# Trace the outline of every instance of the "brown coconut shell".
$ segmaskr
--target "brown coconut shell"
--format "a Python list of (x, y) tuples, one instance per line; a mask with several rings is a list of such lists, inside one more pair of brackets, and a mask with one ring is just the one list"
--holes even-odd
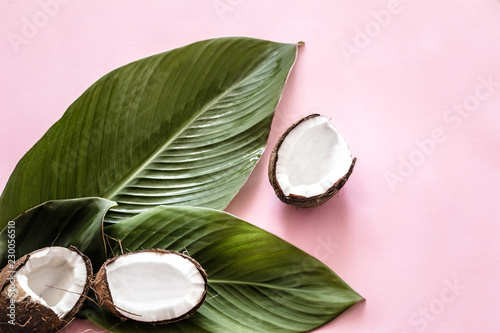
[(279, 199), (283, 202), (290, 205), (301, 208), (309, 208), (319, 206), (327, 201), (339, 192), (339, 191), (345, 184), (352, 173), (357, 159), (353, 158), (351, 165), (347, 173), (331, 186), (328, 190), (321, 194), (316, 196), (308, 197), (293, 194), (285, 195), (276, 178), (276, 166), (278, 159), (278, 152), (283, 142), (290, 132), (303, 122), (312, 118), (322, 116), (319, 114), (312, 114), (297, 121), (291, 126), (281, 135), (271, 153), (268, 169), (268, 176), (270, 183)]
[(47, 249), (44, 248), (34, 251), (17, 260), (12, 270), (7, 264), (0, 272), (0, 306), (2, 310), (0, 313), (0, 332), (11, 333), (51, 333), (60, 331), (64, 328), (72, 321), (84, 302), (91, 285), (90, 278), (92, 275), (92, 266), (89, 258), (83, 254), (75, 247), (71, 246), (69, 249), (79, 254), (83, 259), (85, 263), (89, 279), (78, 301), (70, 312), (62, 318), (61, 318), (51, 309), (33, 300), (29, 296), (19, 301), (14, 301), (15, 311), (15, 326), (8, 322), (12, 319), (8, 315), (10, 311), (3, 311), (12, 303), (8, 295), (8, 290), (13, 273), (12, 271), (16, 272), (26, 264), (31, 256), (35, 253)]
[(176, 254), (190, 261), (198, 270), (202, 276), (205, 282), (205, 290), (198, 304), (185, 314), (181, 316), (167, 320), (162, 321), (150, 322), (151, 324), (160, 325), (176, 322), (187, 318), (191, 316), (201, 307), (205, 300), (207, 292), (206, 288), (208, 280), (206, 272), (198, 262), (192, 258), (176, 251), (160, 249), (149, 249), (145, 250), (141, 250), (125, 254), (108, 259), (102, 266), (96, 275), (94, 282), (94, 289), (98, 300), (99, 306), (104, 306), (120, 319), (137, 321), (125, 316), (119, 312), (113, 301), (113, 298), (110, 291), (107, 276), (107, 266), (122, 257), (145, 252), (165, 254)]

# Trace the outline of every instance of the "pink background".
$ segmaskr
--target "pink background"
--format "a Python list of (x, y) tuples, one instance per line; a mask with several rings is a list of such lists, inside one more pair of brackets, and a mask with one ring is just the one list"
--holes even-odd
[[(367, 299), (316, 332), (412, 333), (417, 332), (500, 332), (500, 227), (498, 218), (500, 173), (500, 0), (344, 1), (266, 1), (262, 0), (158, 1), (88, 1), (52, 0), (36, 1), (4, 0), (0, 5), (0, 190), (4, 186), (16, 163), (87, 87), (110, 70), (137, 59), (207, 38), (227, 36), (246, 36), (291, 43), (305, 41), (277, 112), (265, 154), (247, 183), (228, 208), (230, 212), (281, 237), (322, 260)], [(297, 119), (314, 112), (330, 116), (349, 144), (358, 161), (350, 180), (339, 195), (320, 207), (300, 210), (282, 204), (276, 197), (266, 177), (270, 150), (281, 133)], [(65, 333), (102, 332), (100, 328), (77, 319)], [(26, 29), (29, 22), (38, 24), (37, 30)]]

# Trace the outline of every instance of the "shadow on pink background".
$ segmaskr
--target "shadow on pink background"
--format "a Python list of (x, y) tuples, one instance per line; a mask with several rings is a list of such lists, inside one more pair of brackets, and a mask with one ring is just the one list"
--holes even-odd
[[(11, 0), (1, 3), (0, 38), (0, 189), (4, 186), (16, 163), (84, 90), (105, 73), (134, 60), (207, 38), (227, 36), (245, 36), (291, 43), (305, 41), (276, 113), (267, 149), (247, 183), (226, 210), (279, 236), (323, 261), (367, 299), (316, 332), (410, 333), (417, 332), (500, 332), (500, 312), (497, 301), (500, 296), (500, 228), (498, 212), (500, 173), (500, 1), (413, 1), (409, 0), (326, 2), (216, 0), (187, 2), (114, 0), (103, 2), (49, 0), (28, 2)], [(311, 209), (298, 209), (284, 205), (277, 198), (267, 180), (267, 167), (270, 151), (283, 131), (295, 121), (312, 112), (329, 116), (348, 142), (358, 161), (350, 180), (337, 196), (322, 206)], [(103, 331), (86, 321), (76, 320), (63, 332), (72, 333)]]

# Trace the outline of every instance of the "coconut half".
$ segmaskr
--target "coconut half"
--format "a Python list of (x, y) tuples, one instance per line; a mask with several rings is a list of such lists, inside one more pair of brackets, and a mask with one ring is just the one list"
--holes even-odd
[(321, 205), (337, 193), (347, 181), (353, 170), (356, 160), (352, 155), (346, 142), (327, 117), (315, 113), (300, 120), (291, 126), (279, 139), (271, 154), (268, 172), (270, 182), (280, 200), (288, 204), (304, 208)]
[[(69, 248), (57, 247), (47, 247), (26, 255), (11, 265), (7, 265), (0, 273), (1, 292), (0, 301), (2, 309), (0, 317), (1, 327), (0, 332), (56, 332), (64, 328), (74, 317), (84, 302), (91, 285), (92, 268), (90, 260), (74, 247)], [(4, 314), (6, 308), (10, 309)]]
[(107, 260), (97, 274), (94, 284), (101, 305), (106, 306), (112, 313), (121, 318), (157, 324), (166, 324), (184, 319), (195, 313), (204, 302), (206, 295), (207, 277), (205, 272), (195, 260), (183, 254), (174, 251), (151, 249), (126, 254)]

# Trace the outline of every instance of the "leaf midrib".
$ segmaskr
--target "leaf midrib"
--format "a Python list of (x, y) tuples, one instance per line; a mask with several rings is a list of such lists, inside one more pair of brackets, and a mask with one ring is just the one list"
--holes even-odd
[(202, 108), (201, 108), (199, 112), (194, 113), (190, 120), (183, 125), (173, 136), (157, 149), (138, 167), (136, 171), (133, 171), (127, 176), (104, 194), (103, 197), (111, 200), (138, 175), (167, 148), (174, 141), (193, 123), (203, 114), (227, 95), (249, 78), (251, 78), (259, 68), (263, 61), (260, 61), (256, 67), (251, 71), (249, 75), (234, 83), (222, 93), (215, 97)]
[(263, 287), (263, 288), (279, 290), (294, 292), (300, 291), (299, 289), (279, 286), (266, 283), (262, 283), (246, 281), (227, 280), (209, 279), (208, 280), (208, 284), (210, 285), (214, 284), (225, 285), (223, 284), (232, 285), (240, 285), (256, 287)]

